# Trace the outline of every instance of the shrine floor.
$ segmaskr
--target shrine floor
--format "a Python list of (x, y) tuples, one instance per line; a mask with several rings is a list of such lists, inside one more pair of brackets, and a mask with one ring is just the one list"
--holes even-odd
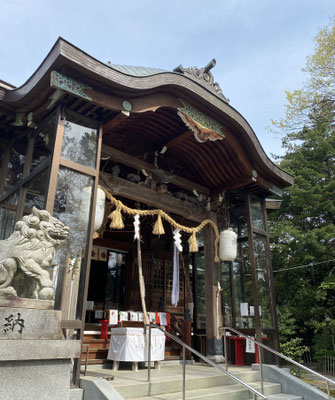
[[(171, 400), (175, 400), (182, 399), (182, 365), (177, 361), (163, 361), (159, 370), (151, 369), (151, 382), (147, 383), (147, 368), (141, 368), (137, 371), (132, 371), (131, 367), (131, 363), (120, 363), (120, 369), (117, 371), (112, 370), (110, 365), (92, 365), (88, 366), (87, 375), (113, 377), (109, 382), (118, 393), (125, 399), (150, 400), (148, 399)], [(190, 399), (205, 400), (209, 399), (242, 400), (252, 398), (252, 394), (241, 385), (232, 380), (231, 378), (210, 366), (199, 364), (188, 364), (186, 367), (186, 398)], [(250, 366), (238, 367), (230, 366), (228, 371), (256, 389), (260, 391), (259, 372), (252, 370)], [(300, 400), (301, 396), (282, 395), (280, 385), (275, 383), (264, 382), (265, 395), (271, 395), (268, 399), (275, 400)]]

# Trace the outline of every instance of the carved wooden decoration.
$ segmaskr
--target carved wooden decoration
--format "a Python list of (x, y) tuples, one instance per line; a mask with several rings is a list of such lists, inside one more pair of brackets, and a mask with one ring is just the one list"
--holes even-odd
[(213, 58), (205, 67), (198, 69), (197, 67), (193, 67), (185, 68), (181, 65), (180, 65), (173, 70), (174, 72), (178, 72), (190, 77), (191, 79), (195, 80), (200, 81), (200, 83), (208, 88), (212, 91), (219, 95), (225, 101), (229, 104), (229, 99), (224, 96), (221, 88), (218, 83), (214, 81), (214, 77), (210, 71), (216, 64), (216, 60)]
[(198, 142), (203, 143), (209, 140), (210, 141), (222, 140), (224, 137), (223, 130), (223, 126), (219, 123), (210, 117), (203, 113), (184, 101), (181, 100), (184, 106), (183, 108), (179, 108), (177, 112), (179, 116), (183, 121), (188, 128), (191, 129), (194, 134), (195, 138)]
[(92, 100), (85, 92), (85, 90), (91, 90), (91, 87), (73, 79), (66, 76), (56, 71), (51, 71), (50, 86), (56, 89), (63, 90), (86, 100)]

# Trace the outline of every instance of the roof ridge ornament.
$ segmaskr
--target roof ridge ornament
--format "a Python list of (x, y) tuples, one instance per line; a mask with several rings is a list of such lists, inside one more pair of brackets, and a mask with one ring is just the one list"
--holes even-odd
[(229, 103), (229, 99), (225, 97), (220, 86), (217, 82), (214, 82), (214, 77), (210, 70), (216, 65), (216, 61), (214, 57), (205, 67), (201, 68), (194, 67), (184, 68), (181, 64), (177, 67), (173, 69), (174, 72), (181, 73), (194, 79), (198, 80), (205, 86), (209, 86), (209, 89), (213, 91), (217, 94), (223, 98), (223, 100)]

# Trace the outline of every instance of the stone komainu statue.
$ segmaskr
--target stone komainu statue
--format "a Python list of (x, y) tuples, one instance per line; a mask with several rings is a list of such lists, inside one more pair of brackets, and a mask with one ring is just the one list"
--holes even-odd
[(53, 299), (54, 295), (54, 287), (48, 270), (56, 253), (56, 249), (59, 245), (68, 235), (69, 229), (65, 225), (45, 211), (41, 211), (33, 207), (32, 214), (23, 217), (22, 220), (16, 223), (14, 233), (6, 240), (0, 242), (0, 296), (18, 296), (28, 298)]

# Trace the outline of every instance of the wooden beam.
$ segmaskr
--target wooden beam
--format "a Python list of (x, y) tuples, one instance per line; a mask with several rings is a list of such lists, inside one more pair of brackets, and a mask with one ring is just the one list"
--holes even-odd
[(266, 199), (266, 209), (268, 212), (272, 211), (277, 210), (281, 207), (282, 201), (283, 200), (276, 200)]
[(103, 172), (100, 172), (100, 183), (106, 186), (110, 190), (113, 195), (125, 197), (163, 210), (169, 212), (175, 213), (193, 221), (200, 222), (209, 217), (208, 211), (167, 194), (159, 194), (155, 191), (146, 187), (126, 180), (121, 178), (117, 178)]
[(243, 175), (230, 181), (228, 181), (221, 185), (215, 189), (215, 193), (219, 193), (225, 190), (235, 190), (239, 188), (255, 182), (253, 178), (250, 176)]
[(177, 144), (178, 144), (189, 137), (193, 135), (193, 132), (189, 129), (188, 129), (181, 134), (175, 138), (164, 144), (164, 146), (169, 147), (171, 147)]
[(256, 184), (263, 189), (271, 193), (273, 193), (279, 196), (280, 189), (277, 188), (272, 185), (273, 184), (260, 176), (254, 177), (246, 175), (243, 175), (233, 180), (226, 182), (215, 189), (215, 193), (219, 193), (225, 190), (234, 190), (238, 189), (242, 187), (253, 183)]
[(94, 169), (78, 163), (71, 160), (60, 158), (59, 163), (60, 165), (65, 167), (76, 171), (80, 170), (80, 172), (86, 174), (86, 175), (95, 176), (97, 175), (97, 172), (95, 168)]
[(61, 328), (64, 329), (81, 329), (82, 327), (82, 321), (80, 320), (62, 320), (61, 323)]
[[(156, 170), (158, 169), (153, 165), (137, 158), (115, 149), (109, 146), (102, 144), (102, 153), (111, 157), (114, 162), (120, 163), (139, 170), (144, 169), (149, 172)], [(190, 191), (197, 190), (198, 194), (202, 193), (208, 196), (210, 192), (209, 189), (197, 183), (188, 180), (179, 176), (174, 175), (174, 177), (171, 182), (172, 183), (180, 187)], [(171, 172), (163, 171), (168, 175), (173, 175)]]
[(264, 189), (270, 191), (270, 189), (272, 185), (271, 183), (260, 176), (258, 175), (256, 179), (256, 183)]
[(253, 167), (251, 163), (248, 158), (247, 153), (248, 152), (241, 144), (238, 139), (234, 136), (230, 130), (226, 129), (224, 129), (225, 141), (230, 145), (237, 157), (239, 161), (239, 162), (243, 167), (246, 172), (251, 174), (252, 172)]
[(123, 101), (125, 100), (129, 102), (131, 106), (131, 112), (138, 112), (155, 111), (162, 106), (171, 107), (176, 109), (183, 106), (179, 99), (170, 95), (159, 93), (155, 93), (139, 97), (133, 98), (130, 97), (124, 98), (100, 91), (68, 76), (63, 75), (56, 71), (52, 71), (50, 75), (50, 86), (55, 89), (62, 91), (95, 104), (100, 107), (107, 109), (120, 111), (123, 110)]
[(123, 121), (127, 118), (127, 115), (122, 112), (120, 112), (112, 119), (106, 123), (103, 127), (103, 134), (104, 134), (111, 131)]
[(282, 198), (283, 194), (283, 190), (275, 186), (269, 181), (262, 177), (258, 175), (256, 179), (256, 183), (261, 187), (264, 189), (280, 198)]
[(49, 98), (49, 103), (47, 106), (47, 110), (49, 110), (54, 106), (57, 104), (65, 97), (66, 93), (65, 91), (59, 89), (55, 89)]

